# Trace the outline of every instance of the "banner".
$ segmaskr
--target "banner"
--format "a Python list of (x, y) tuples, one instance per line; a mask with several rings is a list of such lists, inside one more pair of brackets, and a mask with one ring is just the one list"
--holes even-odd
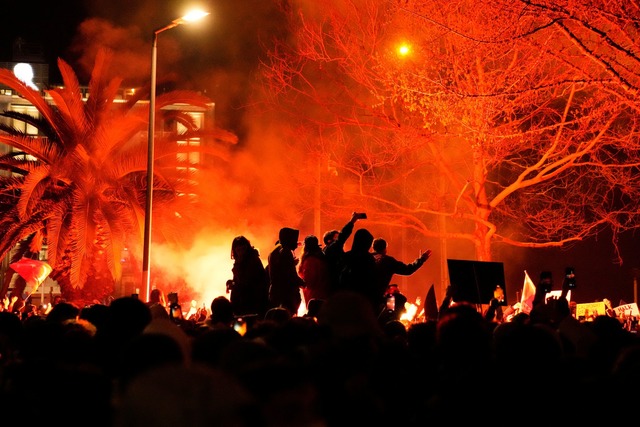
[(636, 303), (629, 303), (631, 304), (626, 304), (618, 306), (613, 309), (619, 318), (632, 316), (636, 317), (640, 316), (640, 311), (639, 313), (638, 307)]
[(606, 309), (604, 301), (597, 302), (576, 304), (576, 312), (575, 317), (580, 320), (585, 320), (587, 321), (592, 320), (597, 316), (606, 314)]
[(524, 270), (525, 276), (522, 293), (520, 304), (520, 311), (524, 313), (529, 314), (533, 307), (533, 302), (536, 292), (536, 288), (529, 276), (526, 270)]
[(30, 292), (32, 295), (44, 281), (52, 271), (52, 267), (47, 262), (43, 261), (26, 258), (23, 258), (16, 262), (9, 265), (16, 273), (26, 281), (27, 285), (32, 287)]
[(8, 265), (28, 283), (26, 284), (34, 287), (34, 289), (41, 285), (51, 272), (51, 266), (46, 262), (28, 258), (22, 258), (21, 260)]

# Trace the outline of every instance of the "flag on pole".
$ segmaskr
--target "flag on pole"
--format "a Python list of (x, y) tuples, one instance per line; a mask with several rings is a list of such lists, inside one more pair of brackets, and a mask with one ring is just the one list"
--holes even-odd
[(33, 294), (44, 281), (52, 271), (52, 267), (47, 262), (23, 257), (18, 261), (9, 265), (14, 271), (26, 281), (26, 283), (32, 287), (30, 294)]
[(536, 292), (536, 288), (534, 284), (530, 278), (526, 270), (524, 271), (525, 275), (524, 282), (520, 304), (520, 312), (525, 312), (523, 313), (529, 314), (533, 307), (533, 302)]

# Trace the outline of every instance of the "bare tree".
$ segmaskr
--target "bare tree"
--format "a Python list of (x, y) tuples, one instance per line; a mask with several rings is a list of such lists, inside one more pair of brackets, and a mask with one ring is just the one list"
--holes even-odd
[(536, 30), (542, 33), (553, 33), (556, 43), (550, 46), (550, 50), (559, 55), (569, 64), (591, 81), (602, 83), (602, 89), (614, 92), (631, 103), (635, 109), (640, 88), (640, 40), (639, 36), (640, 20), (640, 4), (636, 1), (594, 0), (578, 2), (563, 2), (556, 0), (542, 0), (538, 1), (522, 0), (515, 2), (498, 0), (500, 7), (511, 9), (520, 16), (519, 20), (537, 22)]
[[(547, 5), (549, 16), (536, 14), (530, 1), (521, 1), (517, 7), (502, 1), (428, 0), (411, 2), (360, 1), (336, 1), (320, 10), (291, 10), (292, 39), (277, 45), (264, 71), (275, 106), (294, 120), (298, 137), (305, 134), (306, 142), (291, 148), (306, 150), (312, 168), (321, 163), (322, 176), (309, 184), (321, 187), (325, 212), (344, 212), (359, 206), (374, 214), (379, 222), (415, 230), (427, 237), (471, 241), (478, 260), (491, 260), (493, 243), (524, 247), (557, 247), (569, 245), (611, 228), (616, 246), (618, 232), (637, 228), (639, 207), (637, 107), (633, 101), (633, 61), (624, 58), (624, 48), (616, 59), (595, 47), (592, 33), (582, 43), (571, 25), (589, 29), (589, 20), (601, 21), (597, 12), (564, 26), (552, 15), (562, 13)], [(636, 52), (637, 35), (627, 30), (627, 54)], [(407, 43), (410, 52), (404, 57), (396, 52), (401, 43)], [(604, 41), (613, 25), (602, 24), (600, 36)], [(610, 39), (611, 50), (623, 42)], [(329, 177), (325, 165), (330, 166), (336, 177)]]

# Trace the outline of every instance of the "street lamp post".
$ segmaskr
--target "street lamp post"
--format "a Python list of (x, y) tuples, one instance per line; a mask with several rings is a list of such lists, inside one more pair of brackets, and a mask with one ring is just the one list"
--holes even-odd
[(143, 258), (142, 279), (145, 292), (145, 301), (149, 301), (151, 288), (150, 265), (150, 252), (152, 221), (153, 191), (154, 163), (154, 141), (155, 119), (156, 89), (157, 67), (157, 40), (160, 33), (180, 25), (190, 23), (202, 19), (210, 13), (197, 10), (190, 12), (186, 15), (173, 21), (169, 24), (153, 31), (153, 35), (151, 65), (150, 88), (149, 109), (148, 142), (147, 153), (147, 180), (145, 211)]

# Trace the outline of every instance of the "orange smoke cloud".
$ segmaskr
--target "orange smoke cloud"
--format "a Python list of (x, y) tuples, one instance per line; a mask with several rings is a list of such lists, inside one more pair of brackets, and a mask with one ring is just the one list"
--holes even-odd
[[(109, 22), (99, 18), (92, 18), (81, 23), (69, 49), (70, 54), (75, 56), (73, 62), (79, 75), (85, 79), (89, 77), (95, 61), (96, 54), (101, 48), (114, 52), (110, 69), (111, 73), (124, 79), (125, 85), (136, 86), (141, 86), (148, 83), (151, 63), (151, 35), (143, 35), (139, 27), (134, 26), (126, 27), (119, 27)], [(161, 44), (162, 54), (158, 56), (158, 76), (167, 75), (174, 72), (172, 65), (179, 61), (181, 57), (179, 46), (169, 33), (158, 40), (159, 50)]]

